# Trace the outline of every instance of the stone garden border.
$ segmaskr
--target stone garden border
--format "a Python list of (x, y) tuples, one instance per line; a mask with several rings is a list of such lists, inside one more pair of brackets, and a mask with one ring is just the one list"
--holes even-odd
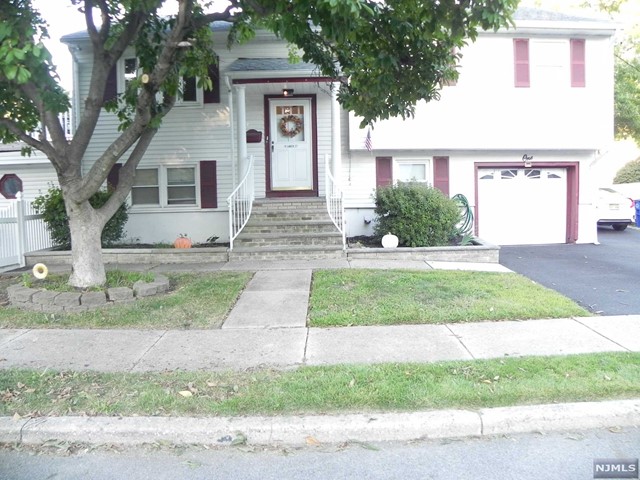
[[(478, 238), (474, 238), (475, 246), (452, 246), (411, 248), (403, 247), (392, 249), (364, 247), (358, 248), (348, 247), (343, 254), (345, 259), (398, 260), (440, 261), (458, 262), (499, 263), (499, 255), (500, 247), (484, 241)], [(226, 248), (157, 249), (156, 249), (103, 249), (103, 259), (105, 263), (122, 265), (138, 263), (143, 264), (190, 264), (225, 263), (229, 262), (229, 254)], [(32, 266), (37, 263), (43, 263), (47, 265), (71, 265), (71, 253), (66, 251), (40, 250), (25, 254), (26, 265)]]
[(168, 278), (156, 273), (153, 282), (138, 281), (134, 283), (133, 288), (123, 287), (110, 288), (105, 291), (71, 292), (58, 292), (39, 288), (35, 289), (19, 285), (13, 285), (7, 288), (7, 292), (10, 304), (15, 307), (26, 310), (39, 311), (50, 313), (78, 313), (113, 305), (131, 303), (138, 299), (168, 292), (170, 284)]

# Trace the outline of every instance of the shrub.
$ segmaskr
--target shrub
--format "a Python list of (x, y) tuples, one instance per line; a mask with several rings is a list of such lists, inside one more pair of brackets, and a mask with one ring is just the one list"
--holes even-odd
[[(43, 215), (43, 219), (48, 228), (55, 245), (67, 248), (71, 246), (71, 237), (68, 219), (63, 198), (62, 191), (59, 187), (51, 186), (47, 193), (38, 197), (33, 201), (33, 205), (37, 212)], [(103, 230), (101, 239), (103, 247), (111, 245), (121, 240), (125, 234), (124, 227), (128, 219), (128, 208), (126, 204), (123, 204), (106, 224)], [(95, 208), (102, 207), (111, 196), (111, 192), (103, 191), (98, 191), (89, 200), (90, 204)]]
[(622, 167), (617, 173), (613, 181), (614, 184), (633, 183), (640, 182), (640, 158), (629, 162)]
[(420, 183), (412, 182), (408, 183), (399, 183), (392, 186), (377, 188), (375, 195), (377, 222), (374, 229), (376, 236), (382, 236), (390, 232), (399, 237), (399, 245), (411, 247), (446, 245), (456, 233), (456, 226), (460, 219), (460, 211), (456, 202), (448, 198), (437, 189)]

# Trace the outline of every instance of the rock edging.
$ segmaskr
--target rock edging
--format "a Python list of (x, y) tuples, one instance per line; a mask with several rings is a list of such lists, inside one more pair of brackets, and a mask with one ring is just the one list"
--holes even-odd
[(7, 288), (10, 305), (24, 310), (41, 311), (52, 313), (64, 312), (69, 313), (79, 313), (107, 306), (134, 302), (138, 299), (168, 292), (170, 284), (168, 278), (160, 274), (156, 274), (153, 282), (136, 281), (132, 288), (126, 287), (117, 287), (109, 288), (105, 291), (73, 292), (59, 292), (38, 288), (32, 288), (21, 285), (13, 285)]

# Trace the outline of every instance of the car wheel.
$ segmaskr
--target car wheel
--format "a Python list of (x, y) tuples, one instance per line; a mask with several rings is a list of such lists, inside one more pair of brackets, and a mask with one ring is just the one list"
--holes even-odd
[(626, 229), (627, 227), (627, 225), (625, 224), (618, 224), (616, 225), (612, 225), (612, 228), (616, 231), (622, 231)]

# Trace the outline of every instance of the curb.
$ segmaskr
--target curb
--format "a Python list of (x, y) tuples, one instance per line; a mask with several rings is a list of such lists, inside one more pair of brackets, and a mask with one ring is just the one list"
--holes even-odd
[(61, 441), (101, 444), (138, 445), (157, 442), (167, 442), (175, 444), (233, 445), (244, 443), (255, 445), (281, 444), (286, 445), (311, 445), (319, 443), (340, 443), (354, 440), (368, 442), (492, 436), (506, 434), (559, 431), (619, 427), (640, 427), (640, 399), (626, 400), (492, 408), (475, 411), (463, 410), (449, 410), (408, 413), (386, 413), (261, 417), (218, 417), (214, 418), (172, 417), (42, 417), (17, 420), (11, 417), (0, 417), (0, 443), (39, 444), (52, 439)]

